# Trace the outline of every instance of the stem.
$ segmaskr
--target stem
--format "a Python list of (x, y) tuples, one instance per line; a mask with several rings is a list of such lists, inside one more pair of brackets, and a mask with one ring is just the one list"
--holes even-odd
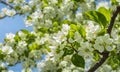
[(108, 34), (111, 34), (112, 29), (114, 24), (114, 22), (117, 16), (120, 11), (120, 6), (117, 6), (117, 8), (115, 12), (114, 12), (112, 17), (111, 18), (110, 24), (109, 25), (107, 31)]
[(0, 1), (0, 2), (8, 6), (13, 9), (14, 9), (14, 7), (6, 2), (1, 0)]
[(77, 54), (78, 52), (74, 47), (71, 43), (72, 50), (73, 49)]
[[(106, 51), (105, 50), (102, 54), (102, 58), (92, 67), (87, 71), (90, 72), (94, 72), (96, 70), (108, 59), (109, 55), (110, 52)], [(110, 23), (107, 30), (107, 32), (110, 36), (111, 35), (112, 27), (113, 29), (114, 22), (117, 16), (120, 11), (120, 6), (117, 6), (117, 8), (115, 12), (114, 10), (113, 17), (112, 15)]]
[(77, 53), (79, 52), (75, 49), (73, 44), (68, 41), (68, 38), (67, 41), (71, 46), (72, 49)]

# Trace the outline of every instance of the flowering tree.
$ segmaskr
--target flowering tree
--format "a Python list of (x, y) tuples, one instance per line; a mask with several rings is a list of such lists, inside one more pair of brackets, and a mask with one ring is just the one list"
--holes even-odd
[(0, 17), (1, 19), (5, 17), (11, 17), (17, 15), (24, 15), (25, 19), (25, 22), (26, 26), (31, 26), (33, 27), (33, 31), (28, 31), (23, 29), (19, 31), (15, 34), (11, 33), (7, 33), (3, 43), (0, 44), (0, 72), (10, 71), (6, 68), (9, 66), (13, 66), (18, 63), (22, 63), (23, 68), (22, 72), (32, 72), (31, 68), (36, 67), (41, 72), (95, 72), (120, 72), (120, 30), (119, 26), (120, 17), (119, 13), (120, 11), (119, 0), (113, 0), (106, 2), (102, 2), (91, 0), (0, 0), (1, 3), (6, 5), (6, 8), (2, 8), (0, 13)]

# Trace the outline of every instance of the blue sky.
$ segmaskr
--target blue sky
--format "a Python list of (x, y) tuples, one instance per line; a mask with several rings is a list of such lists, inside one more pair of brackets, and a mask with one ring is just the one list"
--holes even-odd
[[(4, 38), (6, 33), (11, 33), (9, 32), (15, 33), (21, 29), (27, 29), (31, 31), (32, 29), (32, 27), (26, 27), (24, 23), (24, 17), (19, 15), (17, 15), (13, 17), (6, 17), (2, 19), (0, 19), (0, 42), (3, 42)], [(1, 9), (2, 8), (6, 7), (2, 4), (0, 4), (0, 11)]]
[(7, 17), (3, 19), (0, 19), (0, 42), (3, 42), (4, 38), (6, 33), (11, 33), (9, 32), (15, 33), (20, 30), (23, 29), (27, 29), (31, 31), (32, 29), (32, 27), (26, 27), (24, 23), (24, 19), (23, 21), (24, 17), (22, 16), (16, 15), (18, 16), (11, 17)]

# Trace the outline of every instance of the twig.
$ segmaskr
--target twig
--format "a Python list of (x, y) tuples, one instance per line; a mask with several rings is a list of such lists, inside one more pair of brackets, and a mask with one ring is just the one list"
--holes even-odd
[[(1, 3), (7, 6), (8, 6), (12, 9), (14, 9), (14, 7), (6, 2), (2, 0), (0, 0), (0, 4)], [(15, 15), (20, 14), (22, 14), (18, 12), (17, 11)], [(6, 18), (4, 17), (8, 17), (10, 16), (5, 16), (1, 18), (0, 19)]]
[(110, 25), (109, 25), (107, 30), (108, 34), (112, 34), (111, 33), (114, 23), (115, 19), (120, 11), (120, 6), (117, 6), (117, 10), (114, 12), (112, 17), (111, 18)]
[(74, 47), (72, 43), (71, 46), (72, 48), (77, 54), (78, 52)]
[(79, 52), (74, 48), (73, 44), (68, 41), (68, 40), (67, 38), (67, 42), (70, 44), (72, 49), (77, 53)]
[(14, 7), (6, 2), (1, 0), (0, 1), (0, 2), (8, 6), (13, 9), (14, 9)]
[[(109, 56), (110, 51), (109, 53), (109, 51), (105, 51), (102, 53), (102, 57), (99, 62), (98, 62), (92, 67), (87, 71), (89, 72), (93, 72), (97, 69), (106, 61)], [(108, 34), (111, 35), (112, 27), (113, 29), (114, 22), (117, 16), (120, 11), (120, 6), (117, 6), (117, 8), (115, 12), (114, 12), (112, 17), (111, 18), (110, 24), (109, 25), (107, 31)]]

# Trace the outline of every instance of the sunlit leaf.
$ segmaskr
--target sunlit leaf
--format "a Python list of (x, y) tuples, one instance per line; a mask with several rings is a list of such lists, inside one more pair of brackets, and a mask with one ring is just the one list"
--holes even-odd
[(105, 7), (104, 7), (100, 7), (98, 10), (99, 12), (103, 14), (106, 18), (109, 23), (111, 16), (109, 9), (108, 11)]
[(101, 27), (104, 26), (102, 27), (106, 27), (108, 23), (108, 22), (105, 16), (101, 13), (97, 11), (87, 11), (89, 12), (85, 12), (84, 15), (86, 19), (95, 21), (95, 22), (99, 23)]

